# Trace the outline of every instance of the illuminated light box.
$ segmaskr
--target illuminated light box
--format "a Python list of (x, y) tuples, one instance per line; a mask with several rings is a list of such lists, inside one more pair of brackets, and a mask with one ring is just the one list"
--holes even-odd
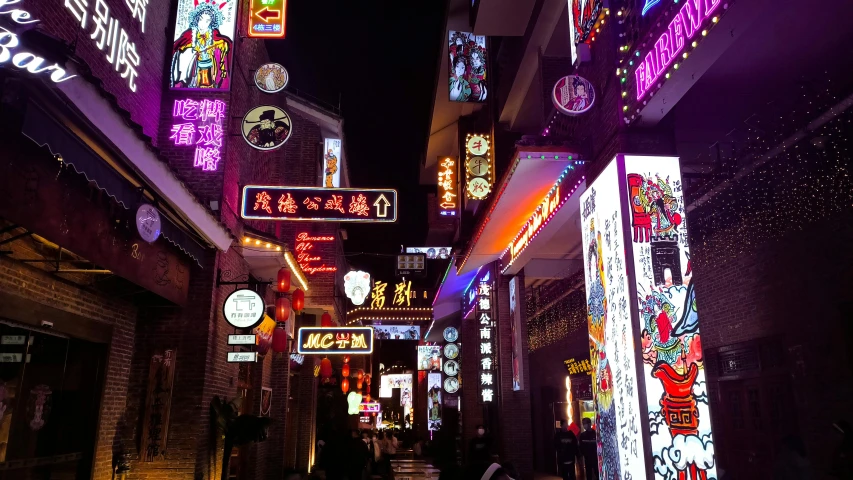
[(359, 413), (378, 413), (381, 411), (381, 407), (380, 403), (376, 402), (364, 402), (359, 405)]
[(170, 68), (170, 87), (174, 89), (211, 89), (228, 90), (230, 86), (230, 79), (234, 77), (231, 67), (234, 49), (233, 41), (237, 14), (237, 0), (178, 0)]
[(281, 39), (285, 37), (286, 17), (286, 0), (250, 0), (249, 10), (247, 15), (248, 23), (247, 35), (252, 38)]
[(457, 172), (456, 159), (449, 157), (439, 160), (438, 171), (438, 188), (439, 214), (445, 216), (455, 216), (458, 204), (457, 179)]
[(341, 167), (340, 163), (341, 155), (341, 147), (342, 143), (340, 139), (332, 138), (324, 138), (323, 173), (322, 185), (327, 188), (340, 188), (340, 173)]
[(347, 222), (389, 223), (397, 221), (397, 191), (392, 189), (364, 189), (342, 188), (333, 189), (302, 187), (247, 185), (243, 189), (241, 215), (243, 219), (255, 220), (288, 221)]
[(442, 348), (438, 345), (421, 345), (417, 347), (417, 360), (418, 370), (436, 371), (439, 372), (442, 370)]
[(486, 37), (468, 32), (454, 31), (449, 31), (448, 48), (450, 66), (449, 71), (449, 101), (456, 102), (480, 103), (486, 101), (488, 93), (487, 82), (487, 60)]
[(442, 413), (441, 409), (442, 403), (441, 399), (442, 395), (442, 377), (441, 373), (429, 373), (427, 377), (427, 408), (428, 430), (433, 431), (437, 431), (441, 429), (442, 421)]
[(449, 259), (451, 252), (451, 248), (446, 246), (442, 247), (436, 247), (406, 247), (406, 253), (413, 254), (425, 254), (427, 259)]
[(465, 142), (465, 148), (466, 198), (476, 200), (484, 200), (491, 192), (493, 181), (493, 169), (489, 134), (467, 134)]
[(297, 353), (302, 354), (370, 354), (373, 350), (373, 329), (369, 327), (303, 327), (298, 330), (297, 347)]
[(389, 340), (420, 340), (420, 327), (409, 325), (373, 325), (375, 337), (376, 339)]
[[(605, 478), (647, 478), (645, 458), (652, 458), (655, 479), (682, 478), (716, 478), (714, 446), (702, 353), (686, 226), (687, 222), (678, 157), (617, 155), (580, 199), (593, 388), (596, 405), (596, 426), (603, 448), (600, 477)], [(649, 439), (643, 440), (641, 420), (648, 421)]]

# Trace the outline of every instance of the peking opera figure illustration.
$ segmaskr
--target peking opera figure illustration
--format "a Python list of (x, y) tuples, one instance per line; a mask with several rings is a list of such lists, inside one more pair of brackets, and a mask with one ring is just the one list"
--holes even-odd
[(228, 89), (230, 84), (230, 75), (235, 8), (232, 0), (179, 0), (171, 67), (171, 88), (202, 89)]
[[(626, 176), (632, 221), (632, 242), (637, 285), (637, 297), (643, 361), (642, 370), (645, 379), (654, 470), (656, 479), (693, 480), (716, 480), (715, 458), (697, 307), (691, 268), (682, 189), (677, 157), (670, 167), (653, 175), (630, 173)], [(632, 172), (631, 165), (626, 157), (626, 171)]]

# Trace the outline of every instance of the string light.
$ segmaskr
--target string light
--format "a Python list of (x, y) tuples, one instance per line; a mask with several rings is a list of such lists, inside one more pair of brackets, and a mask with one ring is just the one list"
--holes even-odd
[(564, 279), (556, 281), (543, 286), (531, 289), (526, 298), (526, 307), (528, 322), (528, 346), (531, 353), (539, 349), (553, 344), (578, 332), (586, 332), (587, 326), (587, 307), (585, 291), (583, 284), (583, 271)]

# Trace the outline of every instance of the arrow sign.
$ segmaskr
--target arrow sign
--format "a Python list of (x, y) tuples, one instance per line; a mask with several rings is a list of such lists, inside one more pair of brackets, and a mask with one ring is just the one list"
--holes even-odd
[(267, 24), (271, 19), (280, 19), (280, 10), (271, 10), (265, 6), (263, 9), (255, 13), (256, 16), (260, 18)]
[(384, 194), (380, 194), (380, 195), (377, 199), (373, 204), (376, 208), (377, 213), (377, 217), (382, 218), (387, 217), (388, 208), (391, 204), (385, 196)]

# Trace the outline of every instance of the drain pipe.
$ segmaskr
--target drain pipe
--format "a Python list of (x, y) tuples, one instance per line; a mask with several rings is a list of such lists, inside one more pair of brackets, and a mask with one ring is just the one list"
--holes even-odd
[(725, 180), (697, 199), (686, 206), (689, 213), (708, 201), (723, 190), (730, 184), (742, 179), (747, 175), (765, 163), (771, 160), (806, 137), (807, 135), (821, 127), (848, 109), (853, 105), (853, 94), (851, 94), (812, 121), (805, 127), (792, 135), (783, 141), (776, 147), (772, 149), (752, 163), (742, 169), (731, 178)]

